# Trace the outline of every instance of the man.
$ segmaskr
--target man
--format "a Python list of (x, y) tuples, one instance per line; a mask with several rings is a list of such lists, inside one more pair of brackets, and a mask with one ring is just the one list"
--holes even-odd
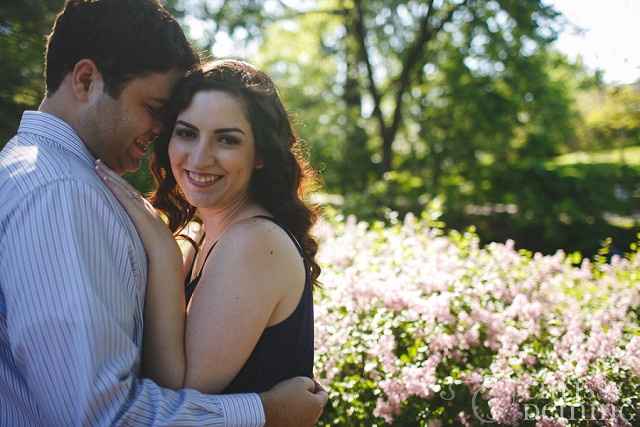
[(68, 0), (64, 10), (57, 18), (47, 44), (46, 69), (47, 92), (38, 112), (25, 112), (17, 134), (0, 153), (0, 426), (150, 425), (283, 426), (306, 426), (314, 424), (327, 398), (324, 391), (314, 393), (315, 385), (309, 378), (297, 378), (283, 382), (264, 394), (209, 396), (190, 390), (171, 391), (139, 377), (143, 308), (147, 272), (144, 251), (132, 223), (114, 197), (94, 173), (94, 162), (97, 157), (119, 173), (136, 170), (150, 143), (161, 132), (157, 112), (169, 96), (173, 84), (198, 61), (177, 23), (155, 0)]

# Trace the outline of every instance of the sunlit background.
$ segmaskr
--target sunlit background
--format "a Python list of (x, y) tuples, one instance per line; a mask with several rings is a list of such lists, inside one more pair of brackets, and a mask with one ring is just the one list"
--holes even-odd
[[(636, 48), (640, 35), (640, 2), (632, 0), (545, 0), (524, 2), (505, 0), (325, 0), (168, 0), (164, 3), (179, 19), (194, 44), (207, 57), (235, 56), (254, 62), (274, 76), (314, 166), (319, 171), (323, 188), (311, 198), (324, 206), (328, 215), (354, 215), (361, 220), (390, 222), (409, 213), (437, 211), (448, 228), (462, 230), (473, 227), (484, 242), (515, 239), (517, 247), (551, 253), (559, 249), (593, 255), (605, 244), (615, 253), (623, 253), (636, 238), (640, 223), (640, 49)], [(3, 1), (0, 17), (0, 135), (4, 141), (15, 131), (21, 111), (38, 105), (42, 92), (42, 52), (44, 37), (62, 0)], [(151, 190), (152, 184), (145, 169), (130, 178), (142, 190)], [(421, 41), (421, 24), (428, 15), (428, 35)]]
[[(519, 425), (530, 426), (640, 425), (640, 86), (640, 0), (166, 0), (167, 4), (205, 57), (241, 56), (267, 71), (276, 82), (323, 187), (309, 197), (322, 206), (324, 218), (315, 225), (322, 287), (314, 289), (315, 376), (331, 394), (320, 427), (447, 426)], [(44, 38), (63, 0), (8, 0), (0, 4), (0, 146), (15, 133), (23, 109), (36, 108), (43, 94), (42, 69)], [(154, 189), (146, 167), (128, 178), (143, 192)]]
[[(613, 0), (604, 2), (600, 0), (547, 0), (546, 3), (551, 5), (564, 15), (568, 25), (555, 41), (555, 46), (573, 60), (580, 58), (589, 69), (602, 71), (604, 80), (611, 83), (632, 83), (638, 80), (640, 75), (640, 51), (637, 40), (640, 40), (640, 26), (637, 22), (640, 18), (640, 2), (633, 0)], [(250, 57), (258, 51), (258, 45), (254, 43), (247, 46), (234, 40), (223, 32), (216, 39), (216, 43), (212, 49), (215, 54), (220, 56), (237, 55)], [(188, 18), (184, 20), (192, 38), (199, 39), (203, 37), (207, 23), (194, 18)], [(286, 4), (309, 7), (310, 2), (298, 1), (287, 1)]]
[(589, 68), (602, 70), (605, 81), (612, 83), (632, 83), (638, 81), (640, 74), (640, 50), (637, 45), (637, 41), (640, 37), (640, 28), (637, 24), (640, 17), (640, 2), (633, 0), (614, 0), (605, 2), (596, 0), (555, 0), (550, 2), (555, 7), (564, 14), (570, 25), (566, 30), (561, 33), (556, 43), (556, 47), (573, 59), (580, 57)]

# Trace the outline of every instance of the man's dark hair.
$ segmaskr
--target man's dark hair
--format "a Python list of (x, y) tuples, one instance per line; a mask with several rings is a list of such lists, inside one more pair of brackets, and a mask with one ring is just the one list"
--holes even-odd
[(47, 41), (45, 72), (47, 95), (51, 95), (58, 89), (65, 76), (71, 71), (77, 62), (83, 59), (92, 59), (105, 80), (105, 91), (113, 97), (117, 97), (128, 80), (155, 72), (165, 72), (175, 69), (187, 71), (197, 64), (198, 58), (177, 22), (157, 0), (67, 0), (64, 8), (57, 17)]

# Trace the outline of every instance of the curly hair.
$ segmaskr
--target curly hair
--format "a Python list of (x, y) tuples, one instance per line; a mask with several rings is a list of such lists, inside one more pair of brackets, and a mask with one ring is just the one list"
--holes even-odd
[(310, 267), (312, 280), (316, 284), (321, 270), (315, 259), (318, 248), (316, 240), (311, 236), (310, 231), (318, 216), (317, 208), (303, 201), (305, 193), (317, 182), (315, 173), (304, 158), (300, 140), (296, 137), (288, 114), (278, 94), (277, 88), (269, 76), (246, 62), (230, 59), (211, 61), (199, 69), (192, 71), (178, 83), (164, 112), (165, 130), (157, 139), (151, 159), (151, 171), (157, 184), (157, 189), (151, 196), (151, 203), (166, 215), (170, 229), (177, 235), (195, 216), (196, 208), (188, 203), (178, 186), (171, 170), (168, 152), (168, 146), (178, 114), (187, 109), (196, 93), (204, 91), (223, 91), (242, 101), (254, 136), (257, 157), (263, 161), (263, 167), (254, 170), (249, 183), (249, 194), (252, 200), (270, 212), (278, 222), (291, 231), (302, 247), (305, 259)]

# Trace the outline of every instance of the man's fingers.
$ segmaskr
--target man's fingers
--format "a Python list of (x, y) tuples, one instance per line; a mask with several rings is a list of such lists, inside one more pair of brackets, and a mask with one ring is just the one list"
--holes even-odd
[(313, 396), (312, 396), (320, 406), (323, 409), (328, 399), (328, 394), (320, 384), (316, 381), (310, 378), (304, 377), (299, 377), (299, 380), (303, 382), (305, 387)]
[(326, 404), (328, 400), (328, 393), (322, 387), (320, 390), (315, 393), (314, 392), (314, 397), (317, 399), (323, 409)]
[(311, 392), (315, 392), (316, 386), (316, 385), (315, 381), (310, 378), (301, 376), (299, 377), (295, 377), (294, 380), (302, 384), (307, 391)]
[(324, 399), (325, 403), (328, 395), (322, 385), (313, 379), (306, 377), (297, 377), (296, 380), (300, 381), (304, 385), (305, 389), (315, 395), (319, 395)]
[(312, 398), (316, 400), (317, 404), (319, 405), (319, 409), (315, 422), (316, 423), (322, 415), (324, 409), (328, 401), (328, 394), (318, 383), (319, 390), (316, 391), (312, 396)]
[(276, 384), (272, 389), (260, 395), (264, 406), (268, 426), (313, 426), (322, 414), (324, 407), (328, 400), (328, 393), (321, 388), (320, 390), (313, 379), (306, 377), (295, 377)]

